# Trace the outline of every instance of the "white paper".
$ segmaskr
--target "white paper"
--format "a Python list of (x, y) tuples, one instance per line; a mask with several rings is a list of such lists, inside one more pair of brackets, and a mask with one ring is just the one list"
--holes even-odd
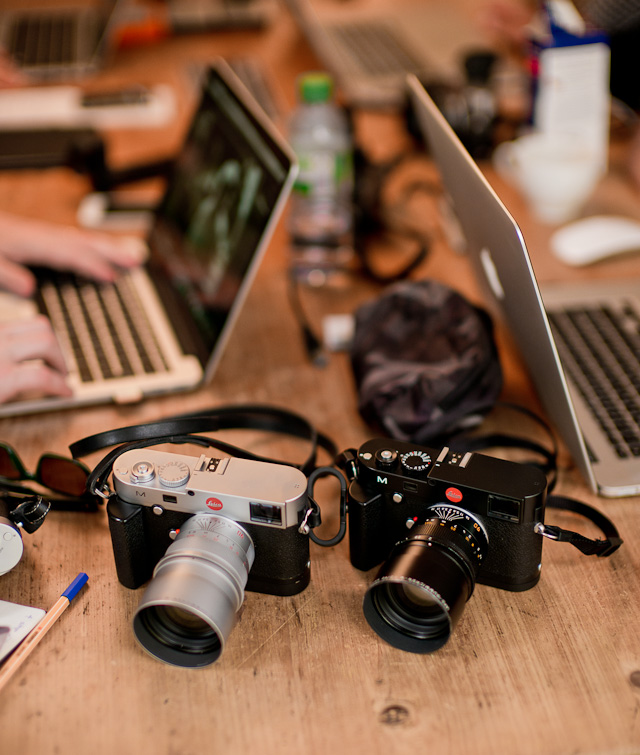
[(31, 607), (0, 600), (0, 660), (4, 659), (31, 631), (46, 613), (43, 609)]

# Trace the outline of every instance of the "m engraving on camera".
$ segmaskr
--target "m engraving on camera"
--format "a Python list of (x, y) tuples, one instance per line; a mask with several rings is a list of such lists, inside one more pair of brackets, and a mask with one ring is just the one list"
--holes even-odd
[(535, 467), (474, 453), (456, 453), (445, 447), (437, 449), (416, 446), (405, 442), (376, 439), (365, 442), (356, 453), (355, 474), (349, 486), (348, 505), (351, 564), (364, 571), (383, 563), (364, 599), (363, 609), (368, 622), (380, 636), (395, 647), (415, 653), (430, 653), (446, 643), (477, 582), (512, 591), (531, 589), (540, 579), (542, 538), (535, 525), (544, 522), (546, 476)]
[(246, 590), (284, 596), (300, 593), (310, 581), (309, 537), (298, 530), (307, 508), (306, 479), (302, 471), (290, 466), (250, 460), (202, 455), (195, 457), (147, 449), (137, 449), (124, 452), (113, 465), (113, 480), (117, 495), (109, 500), (107, 510), (118, 579), (125, 586), (134, 589), (150, 580), (135, 615), (133, 625), (136, 639), (149, 654), (174, 665), (196, 667), (210, 664), (218, 658), (233, 627)]

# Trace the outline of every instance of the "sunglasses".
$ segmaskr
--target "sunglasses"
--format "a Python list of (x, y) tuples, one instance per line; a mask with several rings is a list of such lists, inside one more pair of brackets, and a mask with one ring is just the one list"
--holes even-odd
[(0, 484), (28, 481), (36, 482), (54, 492), (76, 498), (82, 498), (86, 492), (86, 483), (90, 473), (89, 469), (81, 462), (51, 453), (43, 454), (39, 460), (35, 474), (29, 473), (15, 450), (9, 445), (0, 440)]

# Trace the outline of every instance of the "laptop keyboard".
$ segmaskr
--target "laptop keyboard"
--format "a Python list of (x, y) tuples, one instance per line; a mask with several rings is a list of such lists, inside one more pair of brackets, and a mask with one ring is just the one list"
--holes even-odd
[(115, 284), (102, 285), (60, 274), (55, 282), (46, 282), (39, 287), (43, 305), (57, 332), (71, 372), (75, 372), (82, 383), (168, 371), (168, 365), (155, 336), (154, 331), (130, 276), (122, 274)]
[(77, 16), (72, 13), (67, 14), (57, 13), (49, 15), (30, 14), (22, 18), (18, 18), (12, 28), (9, 38), (9, 51), (11, 55), (20, 65), (28, 67), (42, 65), (64, 65), (72, 63), (75, 59), (75, 52), (77, 44)]
[(275, 100), (271, 81), (259, 59), (252, 57), (236, 57), (226, 60), (230, 67), (271, 120), (276, 121), (281, 117), (280, 109)]
[(549, 317), (563, 364), (585, 400), (589, 405), (620, 459), (640, 455), (640, 317), (630, 303), (622, 301), (615, 308), (611, 305), (569, 309), (561, 313), (551, 313)]
[(351, 56), (362, 71), (372, 75), (394, 75), (423, 70), (424, 66), (409, 53), (394, 33), (385, 24), (373, 22), (344, 24), (334, 27), (330, 30), (333, 37)]

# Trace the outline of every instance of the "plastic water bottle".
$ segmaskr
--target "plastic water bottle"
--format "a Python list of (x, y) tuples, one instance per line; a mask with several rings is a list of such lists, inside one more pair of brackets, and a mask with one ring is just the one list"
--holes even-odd
[(314, 73), (303, 74), (298, 83), (299, 103), (290, 120), (289, 139), (299, 161), (299, 173), (293, 190), (289, 211), (289, 230), (291, 237), (291, 265), (293, 274), (300, 280), (317, 285), (324, 283), (335, 273), (345, 268), (353, 255), (353, 155), (351, 127), (345, 112), (333, 101), (333, 81), (327, 73)]

